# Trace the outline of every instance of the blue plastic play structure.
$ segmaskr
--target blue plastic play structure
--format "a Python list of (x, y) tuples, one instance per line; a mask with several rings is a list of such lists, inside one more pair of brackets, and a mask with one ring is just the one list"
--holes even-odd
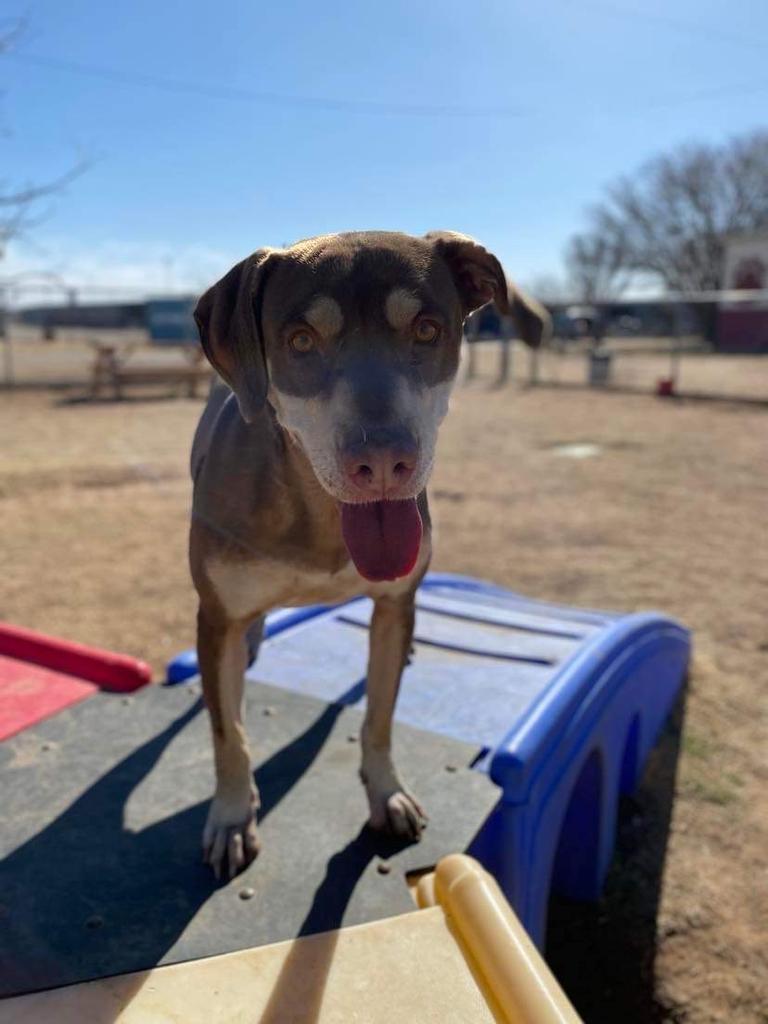
[[(427, 576), (418, 593), (413, 660), (405, 672), (396, 714), (398, 721), (472, 744), (478, 751), (471, 765), (499, 788), (499, 801), (468, 850), (495, 875), (536, 944), (543, 945), (550, 892), (585, 901), (598, 899), (613, 852), (619, 796), (635, 788), (646, 759), (685, 680), (690, 653), (689, 631), (657, 613), (618, 615), (532, 601), (507, 590), (468, 578), (433, 573)], [(371, 601), (363, 597), (339, 606), (280, 610), (269, 617), (259, 657), (248, 676), (334, 704), (362, 705)], [(198, 671), (193, 652), (185, 652), (169, 665), (168, 682), (181, 682)]]

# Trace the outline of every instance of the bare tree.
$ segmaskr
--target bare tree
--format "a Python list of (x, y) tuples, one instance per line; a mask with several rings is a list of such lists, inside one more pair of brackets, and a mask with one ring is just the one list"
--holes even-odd
[(628, 282), (625, 250), (620, 232), (603, 236), (597, 230), (574, 235), (568, 245), (565, 258), (571, 285), (571, 295), (583, 303), (591, 304), (598, 300), (615, 298), (623, 291)]
[(571, 298), (572, 292), (567, 281), (555, 274), (543, 272), (533, 276), (523, 283), (524, 290), (544, 304), (555, 303), (561, 303)]
[[(0, 261), (4, 257), (9, 241), (18, 236), (38, 220), (40, 215), (39, 201), (60, 191), (86, 169), (87, 161), (80, 159), (64, 173), (45, 182), (29, 183), (16, 185), (0, 180)], [(22, 18), (0, 36), (0, 57), (13, 48), (26, 29), (26, 24)]]
[(760, 130), (718, 146), (686, 146), (648, 162), (634, 176), (624, 177), (607, 189), (607, 198), (590, 212), (591, 231), (572, 240), (569, 253), (571, 268), (593, 283), (605, 266), (609, 272), (614, 264), (625, 274), (650, 276), (670, 291), (686, 293), (721, 288), (725, 242), (729, 235), (768, 229), (768, 131)]

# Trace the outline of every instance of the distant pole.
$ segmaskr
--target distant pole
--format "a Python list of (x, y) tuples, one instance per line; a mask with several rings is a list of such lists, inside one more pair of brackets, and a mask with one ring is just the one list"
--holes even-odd
[(674, 391), (678, 391), (678, 379), (680, 370), (681, 350), (681, 325), (680, 306), (678, 303), (674, 303), (671, 310), (672, 318), (672, 335), (670, 341), (670, 364), (669, 375)]
[(10, 336), (6, 335), (3, 339), (4, 357), (4, 385), (8, 388), (12, 388), (14, 384), (14, 374), (13, 353), (12, 344)]
[(15, 378), (12, 343), (8, 326), (8, 299), (7, 288), (0, 286), (0, 338), (3, 343), (4, 385), (9, 388), (13, 387)]
[(476, 339), (470, 338), (466, 338), (466, 347), (467, 359), (466, 366), (465, 381), (468, 382), (474, 379), (476, 375), (476, 347), (477, 343)]
[(474, 379), (476, 375), (476, 360), (477, 356), (476, 347), (478, 341), (477, 320), (476, 316), (472, 316), (465, 325), (463, 341), (463, 348), (466, 358), (465, 371), (463, 381), (465, 383)]
[(512, 340), (508, 333), (506, 333), (502, 325), (502, 335), (500, 339), (500, 358), (499, 365), (498, 386), (503, 386), (508, 382), (510, 371), (510, 360)]
[(536, 348), (531, 348), (529, 354), (529, 386), (536, 386), (539, 382), (539, 350)]

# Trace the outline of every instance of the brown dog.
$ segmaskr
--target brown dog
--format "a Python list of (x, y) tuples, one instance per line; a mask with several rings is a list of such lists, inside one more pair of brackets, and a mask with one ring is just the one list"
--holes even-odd
[(497, 259), (469, 237), (443, 231), (418, 238), (398, 233), (364, 232), (317, 237), (280, 250), (261, 249), (239, 264), (201, 298), (195, 313), (205, 353), (226, 384), (215, 384), (195, 436), (192, 454), (194, 494), (190, 542), (191, 571), (199, 596), (198, 657), (213, 734), (217, 786), (203, 834), (204, 855), (219, 877), (226, 857), (230, 878), (256, 856), (259, 844), (254, 817), (259, 805), (241, 713), (244, 674), (249, 652), (255, 657), (265, 613), (276, 606), (342, 601), (363, 593), (373, 598), (361, 773), (370, 806), (370, 825), (417, 838), (426, 820), (423, 809), (399, 778), (391, 759), (391, 725), (400, 679), (412, 636), (415, 592), (430, 560), (430, 522), (425, 488), (433, 463), (436, 438), (457, 370), (463, 322), (470, 312), (491, 300), (517, 320), (521, 336), (531, 345), (540, 344), (547, 313), (508, 284)]

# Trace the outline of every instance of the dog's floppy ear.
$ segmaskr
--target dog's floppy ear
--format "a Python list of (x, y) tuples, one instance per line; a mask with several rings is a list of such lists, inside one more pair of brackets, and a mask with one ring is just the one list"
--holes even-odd
[(234, 267), (199, 299), (194, 314), (204, 352), (211, 363), (235, 394), (242, 417), (247, 422), (251, 422), (262, 408), (266, 399), (268, 384), (266, 362), (261, 335), (261, 302), (268, 269), (274, 260), (276, 250), (260, 249)]
[(532, 348), (538, 348), (544, 342), (549, 340), (552, 330), (552, 322), (549, 313), (538, 301), (521, 291), (512, 283), (508, 281), (508, 302), (520, 336), (524, 342)]
[(493, 300), (500, 312), (507, 314), (511, 312), (507, 294), (507, 284), (503, 270), (497, 258), (480, 244), (468, 236), (452, 231), (433, 231), (424, 236), (432, 244), (448, 265), (461, 298), (465, 316)]
[(455, 232), (445, 231), (434, 231), (426, 235), (449, 266), (463, 303), (465, 315), (493, 300), (498, 311), (505, 315), (511, 314), (517, 325), (522, 340), (531, 347), (536, 348), (547, 338), (551, 330), (551, 321), (548, 313), (537, 301), (526, 295), (506, 279), (504, 272), (498, 259), (472, 238)]

